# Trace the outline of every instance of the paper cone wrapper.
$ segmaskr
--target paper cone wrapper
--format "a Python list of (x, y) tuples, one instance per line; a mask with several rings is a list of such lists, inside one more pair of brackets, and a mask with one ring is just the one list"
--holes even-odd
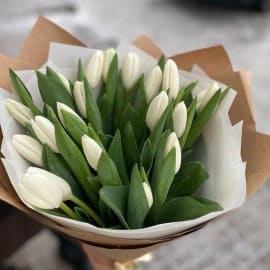
[[(243, 129), (241, 150), (242, 158), (246, 163), (247, 194), (249, 195), (255, 192), (257, 188), (263, 184), (270, 175), (270, 136), (256, 132), (256, 124), (254, 118), (249, 75), (246, 71), (234, 72), (229, 58), (222, 45), (185, 53), (170, 57), (175, 60), (180, 70), (190, 71), (196, 65), (206, 72), (209, 77), (230, 86), (238, 92), (229, 113), (233, 125), (243, 120)], [(202, 228), (205, 224), (200, 224), (190, 229), (169, 235), (150, 239), (135, 239), (114, 237), (109, 235), (102, 235), (74, 229), (67, 227), (38, 214), (25, 206), (17, 196), (11, 184), (2, 162), (0, 162), (0, 199), (17, 208), (25, 213), (34, 219), (51, 228), (62, 232), (83, 242), (86, 250), (90, 257), (95, 258), (96, 254), (100, 254), (103, 258), (114, 261), (126, 261), (135, 259), (167, 242)], [(22, 70), (39, 68), (47, 61), (49, 48), (51, 42), (64, 43), (84, 47), (84, 44), (62, 29), (45, 18), (41, 17), (34, 26), (23, 47), (18, 58), (12, 58), (4, 55), (0, 55), (0, 87), (11, 91), (8, 69)], [(162, 55), (162, 51), (146, 36), (141, 36), (133, 42), (133, 44), (152, 57), (158, 58)]]

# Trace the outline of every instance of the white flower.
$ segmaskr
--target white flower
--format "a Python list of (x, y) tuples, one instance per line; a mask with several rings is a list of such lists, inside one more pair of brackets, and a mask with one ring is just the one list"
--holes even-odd
[(66, 127), (65, 122), (63, 115), (63, 111), (70, 113), (77, 117), (79, 121), (82, 121), (84, 125), (84, 122), (78, 114), (68, 106), (66, 104), (59, 102), (57, 102), (57, 109), (58, 115), (62, 124), (63, 124), (65, 128)]
[(105, 80), (106, 82), (108, 74), (111, 63), (116, 53), (115, 49), (111, 48), (103, 52), (104, 56), (104, 61), (102, 74), (104, 82)]
[(57, 73), (57, 74), (59, 78), (62, 82), (66, 89), (69, 93), (70, 95), (71, 93), (70, 84), (68, 80), (63, 74), (59, 73)]
[(81, 115), (85, 118), (87, 117), (86, 106), (85, 93), (84, 82), (78, 81), (76, 81), (74, 85), (73, 95), (74, 95), (75, 102), (79, 111)]
[(56, 143), (55, 132), (55, 128), (52, 122), (46, 118), (42, 116), (37, 116), (33, 119), (35, 120), (31, 120), (31, 125), (35, 134), (40, 141), (44, 144), (47, 144), (54, 152), (59, 153), (59, 151)]
[(172, 116), (173, 122), (173, 127), (176, 134), (179, 139), (182, 135), (184, 133), (187, 121), (187, 110), (186, 106), (184, 102), (179, 102), (174, 109)]
[(129, 90), (135, 83), (139, 78), (140, 74), (140, 60), (139, 56), (135, 53), (129, 53), (124, 57), (122, 65), (122, 77), (124, 86), (126, 90)]
[(82, 147), (86, 158), (89, 164), (93, 169), (97, 171), (99, 161), (102, 154), (102, 149), (96, 141), (90, 137), (86, 135), (83, 135), (82, 138)]
[(201, 92), (197, 95), (197, 108), (196, 108), (198, 112), (201, 112), (203, 109), (213, 96), (220, 88), (217, 82), (214, 82), (211, 87)]
[(94, 52), (90, 58), (85, 70), (85, 74), (91, 87), (94, 88), (98, 85), (101, 79), (103, 67), (104, 57), (103, 52), (100, 50), (98, 50)]
[(179, 142), (175, 132), (172, 132), (169, 136), (167, 140), (166, 146), (165, 147), (164, 158), (168, 155), (173, 148), (175, 148), (176, 152), (176, 157), (175, 172), (176, 174), (179, 170), (181, 165), (181, 150)]
[(12, 144), (17, 152), (24, 158), (30, 162), (36, 165), (41, 167), (43, 166), (42, 155), (42, 145), (35, 139), (27, 135), (14, 135), (12, 138)]
[(146, 116), (146, 123), (149, 129), (152, 130), (153, 130), (155, 126), (166, 109), (168, 105), (169, 102), (167, 93), (165, 92), (167, 91), (163, 91), (153, 99), (148, 108), (148, 110)]
[(146, 94), (147, 102), (150, 102), (157, 94), (159, 92), (162, 80), (162, 72), (160, 67), (158, 66), (156, 66), (150, 71), (146, 77), (145, 82), (145, 90)]
[(173, 60), (169, 59), (168, 59), (164, 66), (163, 77), (162, 90), (169, 90), (169, 97), (170, 99), (178, 97), (177, 96), (179, 91), (180, 85), (179, 73), (178, 68), (176, 64)]
[(45, 209), (50, 209), (59, 208), (61, 203), (72, 198), (72, 192), (70, 187), (67, 182), (63, 179), (45, 170), (38, 168), (33, 167), (29, 167), (26, 172), (21, 179), (19, 185), (19, 192), (26, 202), (35, 207)]
[(30, 121), (33, 117), (33, 115), (30, 109), (21, 103), (11, 99), (7, 99), (5, 102), (5, 105), (8, 111), (14, 119), (20, 123), (21, 125), (26, 126), (27, 123), (30, 123)]
[(144, 190), (147, 200), (149, 208), (151, 208), (153, 204), (153, 196), (151, 188), (149, 184), (145, 182), (143, 182), (143, 186)]

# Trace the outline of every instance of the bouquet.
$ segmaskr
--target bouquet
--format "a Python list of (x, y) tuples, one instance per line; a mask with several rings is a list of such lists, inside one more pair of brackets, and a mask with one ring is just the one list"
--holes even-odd
[[(260, 185), (254, 179), (264, 180), (268, 173), (266, 167), (258, 170), (255, 163), (248, 165), (253, 161), (252, 146), (246, 143), (256, 144), (257, 161), (263, 166), (270, 155), (258, 152), (262, 144), (268, 144), (268, 136), (256, 133), (254, 126), (238, 121), (252, 118), (250, 103), (243, 91), (238, 99), (242, 104), (239, 109), (234, 105), (237, 100), (235, 86), (244, 89), (240, 75), (232, 84), (225, 79), (226, 71), (231, 78), (230, 64), (219, 69), (215, 78), (223, 83), (211, 79), (204, 73), (217, 69), (210, 65), (208, 69), (203, 65), (193, 67), (192, 72), (178, 70), (177, 63), (187, 71), (194, 64), (204, 63), (198, 55), (198, 63), (187, 54), (180, 61), (176, 58), (168, 59), (146, 38), (137, 39), (134, 45), (123, 43), (116, 49), (96, 50), (86, 48), (54, 25), (44, 19), (40, 19), (27, 42), (36, 41), (37, 29), (50, 28), (55, 36), (47, 39), (48, 56), (36, 51), (34, 70), (15, 71), (11, 68), (3, 86), (7, 89), (10, 82), (14, 91), (10, 94), (3, 90), (1, 94), (1, 125), (3, 137), (1, 150), (4, 156), (2, 161), (11, 183), (20, 200), (14, 200), (7, 177), (1, 177), (3, 188), (1, 198), (49, 225), (90, 244), (90, 250), (114, 260), (123, 261), (136, 258), (164, 242), (199, 228), (206, 222), (241, 205), (246, 198), (246, 175), (248, 182), (248, 193)], [(29, 48), (21, 52), (31, 58)], [(48, 43), (54, 40), (74, 44)], [(240, 108), (245, 109), (249, 114), (241, 113)], [(264, 137), (263, 142), (258, 140), (258, 136)], [(241, 150), (248, 167), (241, 157)], [(232, 125), (231, 120), (239, 123)]]

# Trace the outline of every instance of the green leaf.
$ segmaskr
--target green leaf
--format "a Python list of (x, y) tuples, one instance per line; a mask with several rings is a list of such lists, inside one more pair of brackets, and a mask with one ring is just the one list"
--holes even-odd
[(153, 208), (157, 209), (161, 207), (165, 201), (174, 178), (175, 174), (175, 173), (176, 151), (174, 147), (170, 152), (164, 159), (161, 165), (160, 170), (158, 174), (157, 180), (154, 186), (153, 185), (154, 203)]
[(130, 103), (128, 103), (125, 108), (122, 115), (121, 124), (121, 130), (124, 130), (125, 127), (127, 122), (130, 122), (133, 127), (136, 127), (136, 129), (134, 129), (134, 134), (138, 145), (142, 138), (142, 137), (145, 132), (146, 128), (146, 125), (144, 119), (146, 118), (141, 118), (137, 113)]
[(149, 211), (149, 207), (148, 203), (143, 186), (143, 180), (138, 169), (137, 164), (135, 164), (132, 171), (130, 184), (129, 189), (128, 204), (127, 219), (129, 226), (131, 229), (135, 229), (142, 228), (143, 226), (144, 221)]
[(172, 185), (170, 189), (168, 197), (173, 198), (193, 195), (209, 177), (208, 173), (203, 163), (199, 162), (189, 162), (182, 164), (181, 170), (179, 172), (175, 177)]
[(179, 91), (178, 95), (175, 100), (175, 105), (186, 99), (191, 93), (197, 85), (198, 83), (198, 81), (194, 82), (190, 83), (190, 84)]
[(113, 113), (116, 95), (118, 87), (118, 80), (119, 76), (118, 67), (118, 58), (117, 54), (115, 54), (110, 65), (107, 78), (106, 80), (103, 94), (98, 103), (103, 123), (103, 126), (106, 133), (110, 133), (112, 132), (113, 122)]
[(63, 213), (60, 209), (44, 209), (36, 208), (37, 211), (42, 214), (43, 213), (44, 213), (56, 216), (67, 218), (67, 215)]
[(48, 108), (48, 112), (50, 120), (54, 123), (55, 127), (55, 132), (56, 142), (59, 150), (62, 156), (81, 185), (88, 197), (91, 202), (94, 203), (94, 206), (97, 206), (97, 194), (94, 192), (91, 181), (87, 178), (92, 175), (89, 169), (87, 162), (84, 157), (81, 151), (78, 147), (69, 136), (62, 127), (59, 121), (53, 111), (49, 106)]
[(129, 229), (129, 227), (127, 223), (125, 218), (126, 214), (126, 208), (128, 197), (129, 188), (125, 186), (104, 186), (100, 191), (99, 193), (100, 197), (103, 201), (116, 215), (119, 219), (122, 225), (127, 229)]
[(103, 152), (98, 163), (97, 172), (98, 170), (98, 176), (99, 180), (103, 186), (120, 186), (122, 185), (121, 180), (116, 167), (113, 161), (108, 155), (107, 153)]
[(77, 80), (79, 81), (83, 81), (85, 76), (84, 71), (84, 70), (81, 59), (79, 59), (77, 69)]
[(38, 140), (39, 142), (39, 140), (36, 135), (33, 129), (31, 124), (30, 123), (26, 123), (26, 126), (25, 127), (27, 135), (28, 135)]
[(128, 171), (131, 171), (133, 167), (133, 165), (140, 162), (140, 153), (137, 144), (133, 129), (133, 128), (130, 122), (128, 122), (125, 127), (124, 129), (123, 138), (124, 154)]
[(45, 165), (46, 169), (53, 173), (54, 174), (64, 179), (70, 186), (73, 194), (77, 197), (83, 200), (85, 199), (85, 195), (77, 181), (71, 173), (69, 168), (64, 160), (59, 155), (54, 153), (47, 145), (43, 145), (43, 162)]
[(146, 95), (144, 73), (141, 77), (139, 88), (137, 92), (136, 98), (135, 99), (134, 106), (138, 114), (141, 119), (145, 119), (146, 114), (148, 106), (147, 98)]
[(81, 146), (82, 142), (81, 141), (82, 136), (88, 133), (88, 128), (84, 121), (83, 120), (78, 118), (78, 116), (77, 116), (72, 113), (62, 110), (62, 113), (65, 125), (66, 130), (76, 143)]
[(190, 157), (194, 151), (192, 147), (191, 149), (189, 149), (185, 151), (182, 152), (182, 162), (187, 161)]
[(217, 203), (213, 201), (207, 199), (196, 197), (179, 197), (181, 198), (176, 198), (169, 201), (165, 203), (163, 207), (161, 208), (157, 219), (156, 220), (156, 224), (164, 223), (182, 221), (195, 219), (205, 215), (211, 212), (220, 211), (224, 209)]
[(160, 58), (158, 62), (158, 66), (160, 67), (163, 72), (164, 68), (166, 62), (166, 58), (164, 54), (160, 57)]
[(189, 106), (187, 112), (187, 119), (186, 126), (184, 132), (181, 137), (180, 140), (181, 149), (185, 149), (186, 140), (189, 134), (194, 118), (196, 114), (196, 109), (197, 101), (196, 97)]
[(113, 126), (114, 130), (120, 128), (122, 112), (123, 112), (123, 108), (125, 103), (125, 95), (126, 93), (123, 86), (122, 79), (121, 75), (119, 75), (118, 82), (118, 84), (116, 92), (116, 100), (113, 114), (114, 116), (112, 120), (113, 122)]
[(36, 117), (36, 115), (40, 115), (42, 114), (41, 112), (34, 103), (32, 99), (32, 97), (30, 93), (26, 87), (23, 82), (11, 68), (9, 71), (9, 75), (14, 89), (18, 95), (23, 104), (27, 106)]
[(57, 114), (57, 102), (60, 102), (65, 104), (71, 108), (71, 109), (75, 110), (75, 108), (72, 96), (70, 95), (64, 85), (61, 83), (56, 79), (52, 77), (45, 75), (38, 71), (36, 71), (38, 80), (38, 84), (41, 96), (44, 102), (45, 103), (52, 107), (55, 113), (56, 112)]
[(163, 113), (160, 118), (153, 130), (151, 131), (150, 136), (149, 138), (152, 146), (152, 150), (154, 156), (156, 152), (158, 147), (159, 142), (161, 137), (167, 120), (168, 114), (172, 107), (173, 107), (173, 103), (170, 103), (170, 104)]
[(108, 150), (108, 153), (114, 162), (117, 168), (122, 181), (124, 185), (128, 185), (129, 183), (129, 181), (126, 167), (124, 155), (123, 151), (122, 140), (120, 130), (117, 130)]
[(168, 130), (164, 131), (158, 143), (158, 147), (159, 146), (156, 154), (155, 157), (154, 167), (152, 172), (152, 176), (150, 182), (151, 182), (151, 186), (154, 188), (158, 181), (158, 178), (162, 163), (164, 159), (164, 153), (166, 145), (170, 132), (171, 131)]
[[(63, 82), (58, 75), (54, 70), (47, 66), (46, 69), (46, 75), (56, 80), (60, 83), (66, 88)], [(67, 89), (66, 90), (67, 92)]]
[(190, 149), (200, 135), (205, 125), (212, 115), (216, 109), (220, 101), (221, 96), (221, 90), (218, 90), (212, 97), (194, 121), (192, 125), (188, 136), (186, 142), (185, 146)]
[(96, 131), (102, 131), (103, 129), (101, 115), (97, 104), (92, 92), (92, 90), (89, 84), (87, 79), (84, 79), (85, 96), (86, 100), (86, 106), (87, 118), (89, 122)]
[(89, 223), (93, 223), (92, 219), (91, 218), (87, 212), (83, 209), (81, 207), (75, 206), (74, 209), (75, 214), (82, 220), (80, 221), (84, 221)]
[(148, 138), (145, 142), (142, 149), (141, 156), (141, 164), (147, 172), (151, 167), (153, 162), (153, 155), (151, 143), (150, 139)]
[(110, 101), (109, 97), (105, 92), (104, 94), (99, 100), (98, 104), (102, 121), (103, 128), (105, 133), (111, 133), (111, 132), (112, 118), (111, 120), (112, 115), (110, 113), (110, 107), (109, 105)]

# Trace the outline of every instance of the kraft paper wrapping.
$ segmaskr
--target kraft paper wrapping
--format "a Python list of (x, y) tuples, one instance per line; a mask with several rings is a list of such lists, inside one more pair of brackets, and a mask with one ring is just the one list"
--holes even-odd
[[(242, 155), (243, 160), (247, 162), (247, 168), (246, 172), (248, 195), (254, 193), (267, 179), (270, 174), (270, 136), (256, 132), (256, 124), (254, 118), (249, 76), (247, 72), (235, 72), (227, 54), (222, 46), (217, 46), (208, 48), (177, 55), (172, 57), (182, 70), (190, 71), (195, 64), (201, 67), (211, 78), (229, 85), (238, 92), (230, 112), (230, 117), (233, 124), (243, 120)], [(157, 239), (126, 239), (103, 236), (92, 233), (85, 233), (78, 231), (69, 229), (47, 219), (32, 211), (22, 204), (11, 186), (7, 175), (1, 161), (0, 166), (0, 199), (19, 209), (36, 220), (51, 228), (58, 230), (85, 243), (84, 247), (91, 259), (96, 254), (113, 261), (125, 261), (135, 259), (167, 242), (182, 236), (193, 231), (200, 229), (204, 224), (198, 226), (187, 231)], [(57, 42), (81, 46), (85, 45), (56, 25), (46, 19), (41, 17), (37, 22), (28, 37), (18, 58), (11, 58), (0, 54), (0, 87), (10, 90), (10, 84), (8, 76), (8, 68), (17, 69), (28, 69), (39, 68), (47, 59), (49, 46), (50, 42)], [(142, 36), (134, 41), (135, 45), (147, 53), (157, 58), (163, 53), (147, 36)], [(99, 264), (96, 269), (103, 269)], [(104, 269), (110, 269), (107, 265)]]

